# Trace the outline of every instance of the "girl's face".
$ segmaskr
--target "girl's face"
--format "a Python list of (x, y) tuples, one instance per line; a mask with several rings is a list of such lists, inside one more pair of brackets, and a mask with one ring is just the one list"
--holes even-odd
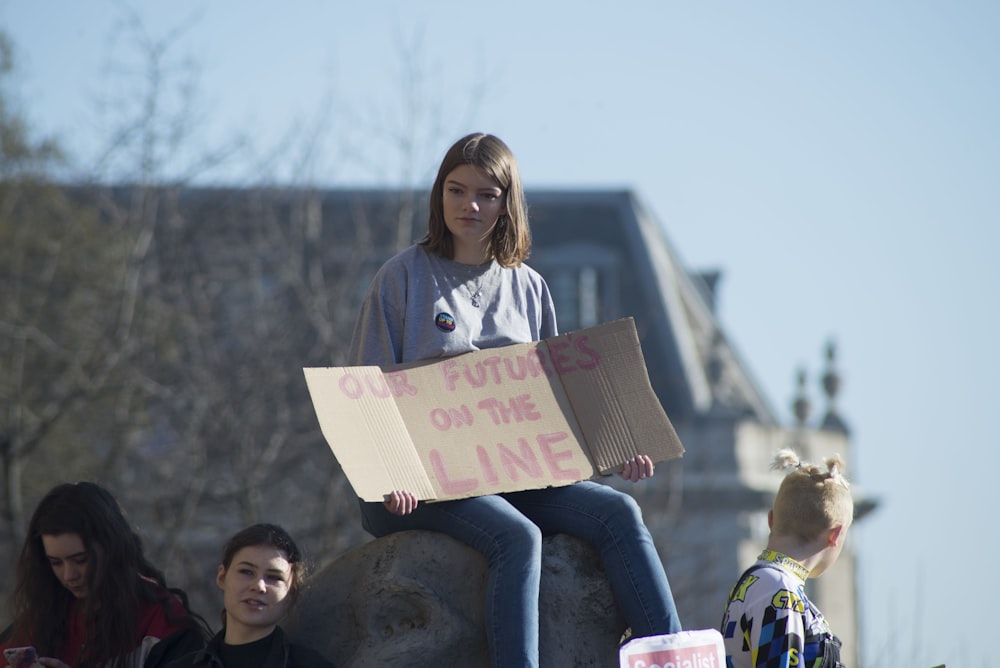
[(88, 591), (88, 578), (91, 566), (91, 559), (81, 536), (75, 533), (54, 534), (42, 534), (42, 541), (45, 553), (55, 576), (64, 587), (75, 597), (79, 599), (86, 598)]
[(446, 226), (453, 236), (457, 261), (462, 262), (464, 258), (483, 261), (482, 255), (489, 246), (491, 236), (499, 218), (506, 212), (505, 198), (502, 187), (482, 169), (473, 165), (463, 164), (451, 171), (443, 182), (443, 213)]
[(224, 593), (224, 605), (226, 613), (226, 641), (230, 644), (241, 644), (267, 636), (284, 616), (289, 594), (293, 587), (291, 566), (284, 551), (268, 545), (244, 547), (235, 553), (228, 569), (220, 564), (217, 577), (217, 584)]

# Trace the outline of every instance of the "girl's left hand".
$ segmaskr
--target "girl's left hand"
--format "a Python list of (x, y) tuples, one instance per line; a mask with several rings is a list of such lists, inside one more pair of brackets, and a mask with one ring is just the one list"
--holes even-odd
[(626, 461), (620, 474), (623, 479), (633, 482), (654, 476), (654, 464), (651, 458), (645, 455), (638, 455), (635, 457)]

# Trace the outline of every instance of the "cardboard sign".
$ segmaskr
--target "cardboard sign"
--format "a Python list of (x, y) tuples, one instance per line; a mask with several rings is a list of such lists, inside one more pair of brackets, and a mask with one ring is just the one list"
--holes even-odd
[(722, 668), (726, 667), (724, 642), (720, 631), (713, 629), (684, 631), (673, 634), (636, 638), (623, 645), (619, 652), (620, 668)]
[(621, 470), (623, 462), (641, 453), (657, 462), (680, 457), (684, 449), (651, 387), (632, 318), (626, 319), (539, 341), (473, 352), (451, 357), (393, 366), (307, 368), (303, 370), (322, 431), (359, 498), (380, 502), (392, 490), (409, 490), (422, 500), (443, 500), (568, 484)]

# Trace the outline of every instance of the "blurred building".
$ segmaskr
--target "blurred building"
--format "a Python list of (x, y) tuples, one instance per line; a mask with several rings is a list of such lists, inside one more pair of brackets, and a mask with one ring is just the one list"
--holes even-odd
[[(821, 464), (827, 456), (838, 452), (849, 464), (853, 461), (848, 427), (837, 411), (835, 402), (840, 384), (832, 343), (819, 378), (825, 403), (814, 421), (805, 385), (805, 371), (800, 371), (800, 384), (791, 398), (795, 424), (782, 425), (729, 336), (719, 324), (714, 308), (719, 272), (695, 273), (682, 266), (662, 227), (630, 191), (557, 192), (528, 192), (536, 250), (529, 262), (545, 276), (555, 297), (561, 330), (566, 331), (625, 316), (634, 316), (652, 384), (686, 449), (683, 459), (660, 467), (654, 479), (637, 485), (610, 482), (637, 497), (662, 555), (685, 628), (718, 628), (729, 591), (739, 574), (754, 561), (768, 538), (767, 513), (783, 474), (769, 471), (775, 451), (791, 446), (807, 461)], [(810, 594), (844, 642), (846, 665), (857, 665), (860, 652), (856, 558), (851, 536), (837, 564), (824, 576), (808, 583)], [(856, 499), (858, 517), (873, 509), (872, 501)]]

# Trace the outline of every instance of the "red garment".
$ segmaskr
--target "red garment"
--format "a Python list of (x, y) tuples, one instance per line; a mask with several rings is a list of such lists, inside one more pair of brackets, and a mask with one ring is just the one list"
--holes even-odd
[[(143, 602), (139, 612), (136, 628), (135, 646), (130, 656), (140, 656), (139, 663), (129, 665), (142, 665), (154, 645), (161, 640), (183, 628), (167, 620), (163, 605), (157, 602)], [(61, 648), (55, 658), (59, 659), (70, 666), (77, 666), (86, 642), (84, 634), (84, 622), (78, 603), (75, 599), (71, 604), (67, 626), (68, 631)], [(157, 595), (169, 595), (171, 613), (176, 618), (183, 618), (186, 612), (182, 604), (176, 597), (162, 589), (157, 588)], [(15, 646), (10, 637), (0, 647), (0, 651), (9, 646)]]

